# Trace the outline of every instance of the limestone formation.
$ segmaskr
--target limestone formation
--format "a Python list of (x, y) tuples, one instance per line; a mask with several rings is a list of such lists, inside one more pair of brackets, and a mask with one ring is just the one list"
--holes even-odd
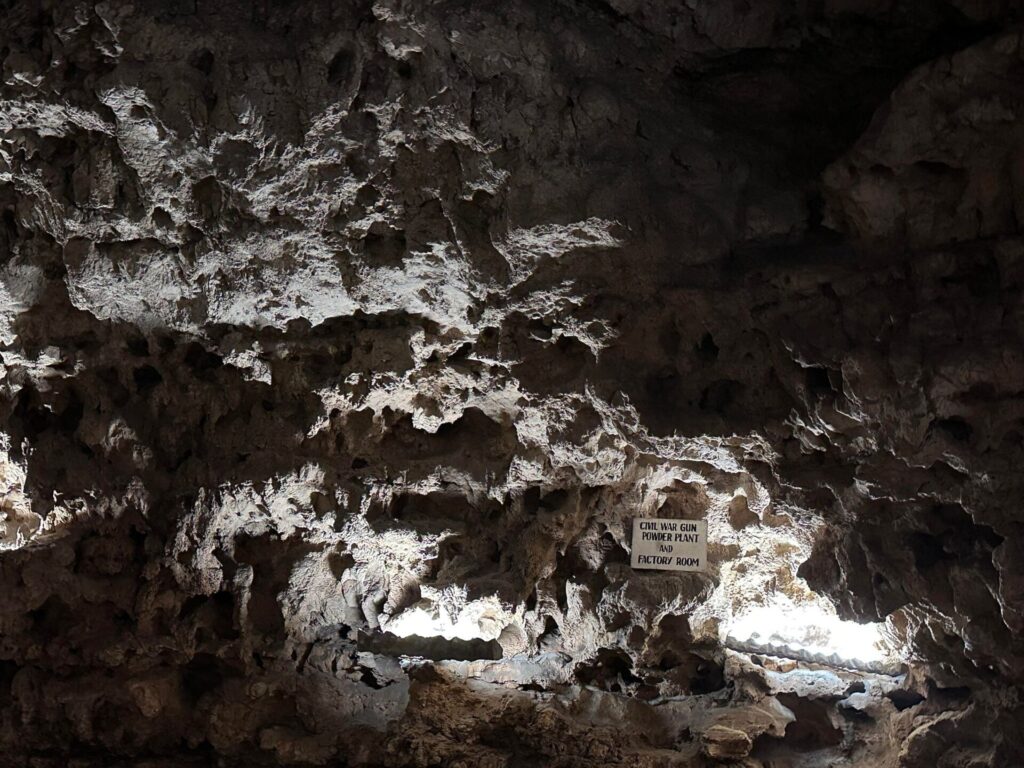
[[(341, 0), (10, 0), (0, 45), (0, 768), (266, 766), (558, 768), (691, 766), (900, 768), (1024, 766), (1024, 253), (1024, 35), (1018, 3), (981, 0), (685, 2), (662, 0)], [(634, 517), (708, 521), (708, 568), (691, 574), (629, 567)]]

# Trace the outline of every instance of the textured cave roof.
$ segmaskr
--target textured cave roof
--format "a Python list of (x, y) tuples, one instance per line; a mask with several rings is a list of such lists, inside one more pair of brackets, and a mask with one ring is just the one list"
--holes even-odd
[[(514, 765), (1018, 765), (1024, 666), (1024, 518), (1019, 510), (1024, 452), (1024, 65), (1017, 3), (857, 0), (684, 3), (649, 0), (288, 2), (14, 2), (0, 32), (0, 461), (0, 748), (15, 765), (195, 764)], [(777, 596), (858, 622), (882, 622), (904, 673), (896, 678), (767, 658), (723, 646), (731, 620)], [(634, 516), (708, 519), (712, 542), (708, 574), (640, 572), (627, 565)], [(387, 633), (418, 615), (452, 636), (418, 644)]]

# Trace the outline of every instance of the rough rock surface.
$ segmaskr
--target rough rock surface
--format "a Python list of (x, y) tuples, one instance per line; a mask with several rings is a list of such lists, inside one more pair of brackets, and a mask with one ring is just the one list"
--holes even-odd
[[(1010, 766), (1024, 764), (1024, 517), (1018, 508), (1024, 480), (1024, 52), (1017, 3), (992, 0), (673, 2), (666, 0), (510, 0), (505, 3), (293, 0), (11, 0), (0, 37), (0, 764), (13, 767), (341, 765), (356, 766)], [(771, 656), (730, 642), (730, 626), (779, 602), (851, 621), (883, 623), (894, 676), (773, 644)], [(636, 515), (709, 520), (711, 569), (703, 575), (629, 569), (629, 526)]]

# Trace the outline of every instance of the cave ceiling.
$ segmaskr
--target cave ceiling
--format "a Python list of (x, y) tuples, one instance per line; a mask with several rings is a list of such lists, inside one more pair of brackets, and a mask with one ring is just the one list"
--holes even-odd
[[(528, 768), (532, 766), (1009, 768), (1024, 764), (1024, 512), (1024, 50), (1017, 2), (856, 0), (725, 2), (650, 0), (368, 1), (7, 0), (0, 50), (0, 766), (43, 768), (266, 766)], [(706, 523), (706, 562), (693, 572), (631, 567), (636, 518)]]

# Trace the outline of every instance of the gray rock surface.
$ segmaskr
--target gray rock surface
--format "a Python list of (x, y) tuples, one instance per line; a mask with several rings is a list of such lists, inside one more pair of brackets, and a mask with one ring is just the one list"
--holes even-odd
[[(718, 3), (657, 0), (511, 0), (507, 3), (291, 0), (8, 1), (0, 48), (0, 766), (116, 766), (710, 766), (1011, 766), (1024, 764), (1024, 517), (1018, 508), (1024, 487), (1024, 52), (1017, 3), (957, 0)], [(707, 574), (630, 570), (629, 533), (634, 516), (707, 519), (711, 541)], [(884, 664), (862, 662), (874, 631)]]

